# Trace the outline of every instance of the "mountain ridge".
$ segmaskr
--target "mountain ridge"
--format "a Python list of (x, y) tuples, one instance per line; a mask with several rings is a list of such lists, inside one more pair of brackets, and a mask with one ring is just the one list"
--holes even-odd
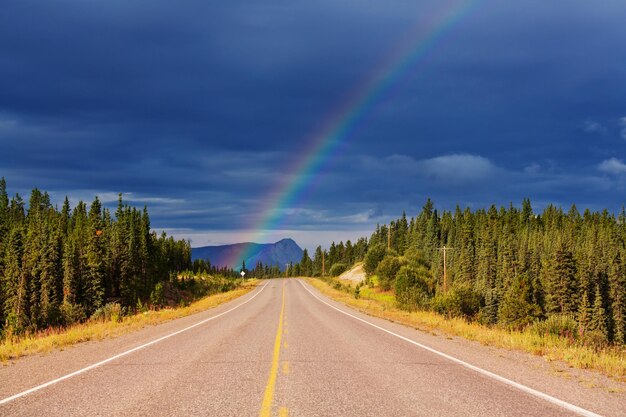
[[(285, 264), (298, 262), (302, 259), (303, 251), (301, 247), (291, 238), (285, 238), (273, 243), (261, 243), (247, 242), (224, 245), (207, 246), (192, 248), (192, 260), (201, 259), (209, 259), (211, 265), (218, 267), (227, 267), (239, 270), (244, 260), (247, 268), (253, 269), (258, 262), (272, 266), (277, 265), (281, 270), (285, 270)], [(246, 258), (241, 258), (242, 254), (246, 254)], [(236, 256), (240, 258), (233, 260)]]

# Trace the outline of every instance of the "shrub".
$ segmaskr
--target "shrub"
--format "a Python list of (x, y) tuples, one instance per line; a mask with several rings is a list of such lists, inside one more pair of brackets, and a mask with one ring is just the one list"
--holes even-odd
[(117, 322), (121, 321), (125, 313), (125, 309), (118, 303), (107, 303), (106, 305), (96, 310), (91, 317), (92, 320), (109, 321), (113, 321)]
[(536, 321), (529, 327), (531, 332), (540, 336), (544, 336), (551, 335), (574, 339), (579, 337), (578, 331), (579, 327), (577, 322), (574, 316), (570, 314), (557, 314), (553, 315), (550, 315), (546, 320)]
[(445, 294), (439, 294), (431, 300), (431, 307), (438, 313), (451, 317), (463, 317), (469, 319), (474, 318), (479, 311), (481, 303), (480, 295), (469, 285), (465, 284), (457, 284), (451, 288), (451, 290)]
[(10, 312), (6, 319), (5, 325), (0, 334), (0, 339), (4, 339), (11, 340), (14, 335), (18, 335), (23, 333), (24, 329), (20, 324), (20, 320), (15, 312)]
[(395, 282), (395, 277), (402, 265), (402, 264), (399, 258), (395, 256), (387, 255), (383, 259), (379, 264), (376, 270), (379, 279), (379, 283), (380, 287), (384, 290), (389, 290), (394, 286)]
[(334, 263), (330, 269), (329, 273), (331, 277), (336, 277), (340, 275), (347, 270), (347, 265), (342, 263)]
[(370, 246), (365, 256), (363, 266), (365, 272), (368, 275), (374, 274), (379, 264), (385, 256), (386, 252), (385, 245), (380, 244)]
[(136, 306), (136, 312), (139, 313), (144, 313), (148, 312), (149, 309), (147, 304), (143, 303), (141, 299), (139, 298), (138, 298)]
[(583, 345), (593, 348), (596, 352), (604, 348), (608, 345), (608, 341), (607, 336), (603, 331), (595, 329), (597, 330), (593, 330), (585, 332), (582, 337), (582, 341)]
[(426, 259), (422, 251), (418, 249), (413, 247), (408, 247), (404, 253), (404, 257), (408, 265), (417, 268), (425, 267), (424, 268), (430, 269), (430, 265)]
[(406, 265), (401, 267), (396, 275), (395, 286), (396, 299), (400, 307), (409, 309), (424, 308), (427, 306), (432, 295), (432, 285), (429, 272), (426, 268), (420, 268)]
[(80, 305), (67, 302), (63, 302), (60, 308), (61, 315), (61, 319), (64, 325), (68, 326), (77, 323), (83, 322), (86, 318), (86, 314), (84, 309)]
[(155, 286), (153, 290), (150, 295), (150, 301), (153, 306), (159, 308), (163, 306), (165, 301), (164, 294), (164, 288), (163, 283), (159, 282)]

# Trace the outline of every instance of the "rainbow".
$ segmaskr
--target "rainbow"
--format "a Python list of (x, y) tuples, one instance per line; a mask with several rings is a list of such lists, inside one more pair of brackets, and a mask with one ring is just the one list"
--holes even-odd
[[(426, 24), (422, 21), (412, 29), (403, 42), (395, 48), (392, 54), (374, 75), (358, 86), (344, 103), (337, 108), (314, 136), (305, 141), (308, 145), (292, 165), (286, 170), (287, 174), (268, 197), (264, 206), (260, 208), (259, 214), (251, 223), (248, 242), (262, 242), (268, 231), (277, 230), (281, 224), (281, 215), (284, 210), (295, 206), (320, 176), (321, 169), (336, 156), (341, 147), (346, 144), (355, 130), (389, 90), (414, 69), (416, 65), (435, 44), (459, 22), (474, 10), (482, 0), (459, 0), (450, 3), (436, 15)], [(242, 250), (233, 254), (227, 264), (234, 267), (250, 256), (248, 249), (251, 245), (242, 245)]]

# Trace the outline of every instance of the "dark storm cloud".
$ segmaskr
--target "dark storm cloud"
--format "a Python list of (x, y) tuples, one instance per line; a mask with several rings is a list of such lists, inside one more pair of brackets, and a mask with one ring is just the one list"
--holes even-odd
[[(7, 177), (10, 190), (25, 193), (34, 186), (50, 191), (57, 202), (67, 194), (75, 201), (99, 195), (112, 207), (120, 191), (131, 204), (149, 204), (154, 226), (190, 232), (247, 228), (268, 204), (268, 196), (294, 176), (291, 167), (336, 108), (370, 77), (385, 77), (385, 63), (406, 36), (461, 1), (278, 1), (184, 2), (153, 1), (6, 1), (0, 8), (0, 175)], [(403, 212), (416, 213), (429, 195), (442, 208), (453, 209), (456, 203), (478, 207), (531, 198), (539, 205), (550, 203), (617, 209), (623, 203), (626, 117), (626, 27), (626, 7), (620, 0), (593, 4), (582, 0), (548, 3), (534, 0), (512, 4), (485, 0), (447, 33), (375, 103), (340, 152), (324, 163), (314, 181), (291, 206), (277, 208), (281, 227), (294, 230), (365, 230)]]

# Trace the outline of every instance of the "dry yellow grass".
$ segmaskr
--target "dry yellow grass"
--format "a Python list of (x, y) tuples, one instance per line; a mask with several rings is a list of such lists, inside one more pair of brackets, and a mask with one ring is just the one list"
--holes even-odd
[(87, 341), (100, 340), (117, 336), (138, 330), (148, 325), (154, 325), (200, 312), (230, 301), (249, 292), (257, 286), (260, 281), (250, 280), (240, 287), (231, 291), (208, 296), (193, 303), (186, 307), (148, 312), (126, 317), (119, 321), (96, 322), (92, 321), (62, 329), (50, 329), (45, 332), (25, 337), (14, 337), (0, 342), (0, 361), (5, 362), (9, 360), (29, 355), (48, 352), (54, 349), (61, 349), (68, 346)]
[(502, 329), (468, 322), (462, 319), (456, 318), (449, 319), (433, 312), (425, 311), (409, 312), (398, 308), (390, 301), (386, 293), (377, 294), (376, 290), (361, 291), (361, 297), (357, 299), (351, 294), (334, 288), (319, 279), (309, 278), (308, 282), (326, 295), (367, 314), (403, 324), (423, 331), (430, 332), (437, 330), (449, 335), (460, 336), (470, 340), (477, 341), (482, 344), (501, 348), (519, 350), (542, 356), (548, 360), (560, 360), (566, 362), (571, 367), (598, 371), (618, 381), (626, 381), (626, 350), (622, 348), (609, 348), (597, 351), (590, 347), (571, 344), (568, 340), (552, 335), (540, 336), (528, 331), (509, 331)]

